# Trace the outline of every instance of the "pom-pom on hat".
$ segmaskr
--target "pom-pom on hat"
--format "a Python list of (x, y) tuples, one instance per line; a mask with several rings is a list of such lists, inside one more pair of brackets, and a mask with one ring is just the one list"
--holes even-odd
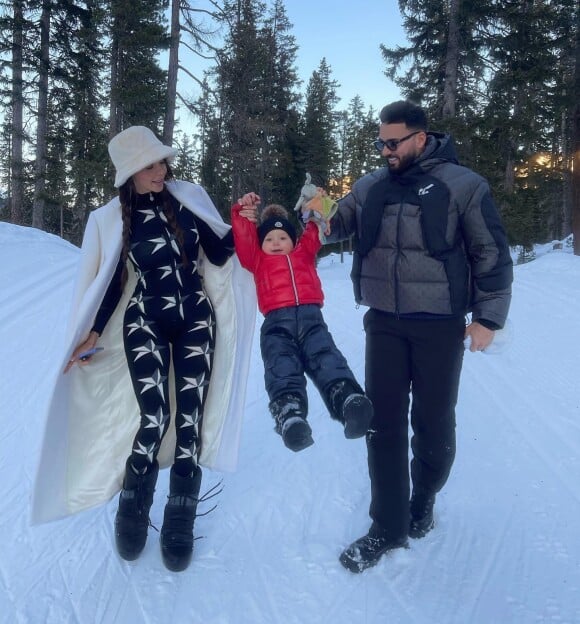
[(297, 238), (295, 226), (287, 219), (288, 214), (285, 207), (273, 204), (266, 207), (262, 213), (262, 222), (258, 229), (258, 236), (261, 247), (265, 238), (269, 232), (276, 229), (285, 231), (290, 237), (295, 246)]
[(141, 126), (130, 126), (111, 139), (108, 145), (109, 154), (116, 170), (114, 186), (118, 188), (122, 185), (133, 175), (146, 167), (162, 160), (172, 161), (177, 153), (176, 149), (163, 144), (148, 127)]

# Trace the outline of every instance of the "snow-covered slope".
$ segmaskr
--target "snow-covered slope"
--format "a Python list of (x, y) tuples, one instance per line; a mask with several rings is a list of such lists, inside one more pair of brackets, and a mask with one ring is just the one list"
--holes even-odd
[[(162, 566), (156, 532), (151, 528), (145, 551), (138, 561), (128, 565), (115, 554), (112, 528), (117, 501), (56, 523), (31, 528), (28, 521), (29, 501), (43, 426), (43, 415), (58, 346), (64, 330), (78, 250), (62, 240), (36, 230), (0, 223), (0, 351), (0, 622), (30, 624), (166, 623), (177, 624), (432, 624), (578, 624), (580, 620), (580, 362), (580, 260), (566, 249), (544, 254), (532, 263), (516, 267), (512, 313), (514, 339), (508, 351), (496, 356), (466, 353), (458, 411), (458, 452), (451, 478), (436, 502), (436, 530), (362, 574), (353, 576), (338, 564), (339, 550), (368, 530), (369, 488), (364, 440), (346, 441), (337, 423), (331, 421), (313, 388), (310, 392), (315, 445), (297, 455), (285, 449), (269, 418), (256, 333), (239, 468), (234, 474), (205, 473), (202, 490), (224, 480), (216, 511), (197, 519), (194, 560), (187, 571), (175, 575)], [(321, 261), (320, 270), (326, 294), (325, 316), (335, 338), (362, 382), (364, 371), (363, 309), (354, 308), (349, 276), (349, 259), (332, 256)], [(161, 474), (151, 518), (160, 527), (169, 472)]]

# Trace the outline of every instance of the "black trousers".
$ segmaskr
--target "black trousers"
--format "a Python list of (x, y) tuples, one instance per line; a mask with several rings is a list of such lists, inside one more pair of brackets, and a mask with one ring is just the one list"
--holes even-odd
[(367, 438), (368, 460), (371, 489), (370, 517), (394, 539), (407, 535), (409, 526), (410, 481), (409, 476), (409, 415), (410, 395), (412, 399), (410, 418), (412, 428), (410, 473), (414, 490), (421, 495), (435, 494), (443, 487), (449, 475), (455, 456), (455, 410), (464, 351), (463, 341), (465, 322), (463, 316), (432, 320), (402, 319), (371, 309), (365, 315), (366, 349), (365, 372), (367, 394), (373, 403), (374, 416)]
[(348, 380), (355, 392), (363, 392), (342, 354), (335, 344), (322, 315), (319, 305), (308, 304), (274, 310), (267, 314), (261, 328), (260, 342), (265, 371), (265, 385), (271, 402), (285, 394), (291, 394), (300, 398), (307, 410), (306, 375), (312, 380), (332, 415), (332, 407), (329, 403), (327, 390), (337, 381)]

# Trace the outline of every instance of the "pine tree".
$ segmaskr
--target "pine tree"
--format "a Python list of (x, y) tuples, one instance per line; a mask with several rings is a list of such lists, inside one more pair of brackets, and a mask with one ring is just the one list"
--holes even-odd
[(353, 182), (367, 173), (379, 167), (384, 164), (374, 146), (373, 141), (377, 138), (378, 116), (371, 107), (365, 112), (362, 98), (358, 95), (350, 101), (347, 115), (346, 134), (346, 142), (345, 146), (347, 157), (347, 165), (345, 173), (347, 177), (344, 183), (342, 191), (349, 189)]
[[(240, 0), (226, 4), (231, 23), (214, 76), (217, 101), (212, 113), (220, 117), (211, 123), (220, 125), (220, 144), (209, 142), (204, 159), (206, 163), (220, 157), (222, 169), (229, 181), (231, 194), (218, 200), (222, 209), (249, 190), (255, 190), (266, 203), (274, 199), (278, 201), (288, 196), (288, 184), (284, 181), (289, 172), (288, 149), (286, 142), (291, 137), (288, 132), (293, 108), (298, 98), (294, 90), (297, 80), (294, 66), (296, 47), (282, 2), (277, 0), (266, 14), (264, 3), (253, 0)], [(217, 181), (215, 170), (203, 165), (204, 179), (211, 178), (213, 186)], [(206, 118), (203, 123), (206, 129), (210, 127)], [(218, 140), (213, 128), (209, 131)], [(218, 185), (223, 189), (223, 178)]]
[(165, 117), (167, 82), (167, 73), (160, 68), (157, 58), (158, 53), (168, 47), (169, 41), (165, 26), (166, 22), (163, 0), (110, 0), (111, 75), (110, 86), (110, 137), (127, 127), (133, 125), (145, 125), (159, 134)]
[(318, 69), (314, 71), (307, 86), (305, 108), (303, 118), (302, 134), (304, 138), (304, 153), (303, 157), (308, 171), (312, 174), (314, 183), (320, 186), (327, 187), (338, 171), (338, 163), (337, 144), (335, 135), (338, 119), (336, 108), (338, 98), (336, 91), (339, 83), (331, 78), (332, 72), (325, 58), (320, 61)]
[[(52, 17), (53, 24), (52, 39), (51, 106), (49, 110), (48, 149), (51, 155), (47, 165), (47, 175), (52, 191), (45, 194), (47, 202), (58, 212), (58, 225), (68, 239), (76, 243), (80, 242), (89, 211), (101, 204), (111, 191), (109, 159), (106, 150), (108, 130), (104, 114), (107, 91), (103, 87), (106, 83), (104, 71), (106, 56), (103, 46), (105, 25), (105, 13), (99, 0), (84, 0), (73, 5), (67, 2), (55, 4)], [(62, 207), (63, 192), (67, 198), (66, 207)], [(54, 229), (57, 220), (55, 215), (51, 222)], [(57, 149), (50, 142), (56, 142)]]
[(17, 224), (25, 224), (28, 220), (28, 210), (29, 204), (26, 181), (26, 164), (24, 160), (25, 143), (27, 139), (25, 132), (25, 109), (28, 103), (25, 94), (28, 79), (27, 75), (32, 61), (30, 47), (32, 25), (27, 16), (27, 3), (22, 0), (12, 0), (11, 4), (3, 6), (4, 12), (2, 19), (2, 48), (10, 51), (10, 59), (4, 64), (9, 68), (8, 89), (3, 93), (8, 105), (11, 124), (8, 199), (8, 203), (11, 222)]
[(298, 181), (294, 176), (293, 165), (286, 158), (282, 159), (281, 155), (286, 153), (286, 142), (293, 140), (288, 128), (299, 97), (294, 89), (298, 81), (295, 65), (297, 45), (294, 38), (290, 33), (291, 27), (282, 0), (275, 0), (260, 31), (260, 38), (264, 56), (264, 66), (261, 71), (262, 109), (260, 116), (261, 169), (257, 187), (265, 203), (276, 202), (285, 203), (289, 195), (297, 196), (300, 186), (296, 186)]

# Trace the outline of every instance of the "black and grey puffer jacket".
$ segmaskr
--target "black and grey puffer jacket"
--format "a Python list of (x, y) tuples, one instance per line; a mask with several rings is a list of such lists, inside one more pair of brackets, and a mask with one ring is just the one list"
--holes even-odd
[(345, 239), (354, 233), (357, 237), (352, 276), (356, 301), (364, 305), (404, 317), (421, 317), (425, 315), (460, 316), (471, 310), (473, 321), (480, 320), (490, 328), (502, 328), (505, 322), (511, 298), (512, 263), (505, 233), (486, 181), (473, 171), (458, 164), (452, 141), (449, 135), (429, 133), (426, 148), (412, 166), (399, 175), (389, 172), (387, 167), (368, 174), (355, 183), (351, 192), (339, 201), (338, 212), (332, 220), (329, 242)]

